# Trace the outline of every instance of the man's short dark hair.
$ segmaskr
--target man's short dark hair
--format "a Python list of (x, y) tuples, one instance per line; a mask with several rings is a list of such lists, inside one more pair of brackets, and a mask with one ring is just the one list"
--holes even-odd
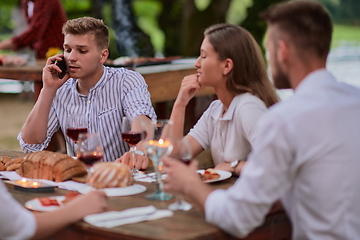
[(318, 55), (321, 58), (325, 57), (326, 58), (330, 50), (332, 31), (333, 28), (330, 16), (326, 9), (319, 3), (311, 1), (297, 0), (299, 1), (294, 1), (284, 2), (274, 5), (267, 10), (261, 13), (261, 17), (269, 24), (277, 27), (281, 33), (287, 35), (299, 51), (311, 51)]

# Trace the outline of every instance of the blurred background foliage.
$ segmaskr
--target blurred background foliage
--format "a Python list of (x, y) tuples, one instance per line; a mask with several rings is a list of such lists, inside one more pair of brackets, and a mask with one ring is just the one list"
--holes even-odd
[[(265, 23), (259, 20), (258, 13), (269, 6), (270, 4), (285, 0), (172, 0), (126, 0), (131, 3), (136, 25), (140, 28), (142, 32), (149, 36), (154, 50), (154, 54), (168, 56), (173, 56), (177, 55), (186, 56), (197, 56), (203, 36), (203, 30), (210, 25), (219, 22), (227, 22), (243, 26), (251, 32), (257, 41), (261, 44), (265, 29)], [(317, 0), (327, 7), (335, 22), (334, 45), (338, 44), (338, 37), (344, 38), (357, 39), (360, 41), (360, 7), (359, 0)], [(123, 54), (120, 52), (115, 40), (113, 10), (116, 0), (61, 0), (65, 10), (69, 19), (85, 16), (92, 16), (104, 19), (105, 23), (111, 28), (111, 35), (110, 58), (116, 58)], [(0, 39), (8, 38), (12, 33), (14, 26), (11, 15), (13, 7), (20, 1), (8, 0), (1, 0), (0, 7)]]

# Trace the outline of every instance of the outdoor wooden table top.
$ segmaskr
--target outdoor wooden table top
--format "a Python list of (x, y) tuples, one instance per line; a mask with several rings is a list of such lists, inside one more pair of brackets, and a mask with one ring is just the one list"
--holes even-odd
[[(186, 211), (175, 211), (173, 217), (132, 224), (111, 228), (99, 228), (82, 221), (72, 225), (48, 238), (49, 239), (91, 239), (95, 240), (104, 239), (234, 239), (232, 237), (221, 230), (217, 227), (210, 224), (205, 221), (204, 213), (196, 208)], [(263, 225), (250, 234), (247, 239), (290, 239), (291, 235), (291, 224), (283, 211), (279, 211), (273, 213), (267, 217)], [(152, 205), (160, 209), (167, 209), (168, 205), (172, 203), (174, 199), (167, 201), (149, 201), (144, 197), (154, 191), (154, 183), (138, 183), (148, 187), (145, 192), (137, 195), (118, 197), (110, 197), (108, 200), (109, 206), (111, 210), (124, 210), (130, 208)], [(54, 193), (27, 193), (15, 190), (12, 185), (7, 184), (8, 189), (15, 199), (23, 205), (29, 200), (38, 197), (65, 195), (67, 191), (62, 189), (56, 189)], [(213, 188), (221, 188), (225, 189), (231, 186), (237, 180), (233, 176), (232, 178), (212, 184)], [(12, 151), (0, 150), (0, 156), (6, 156), (15, 157), (22, 156), (25, 154)]]
[[(153, 103), (175, 100), (179, 90), (183, 77), (192, 74), (196, 73), (196, 70), (192, 64), (166, 64), (162, 65), (158, 65), (141, 67), (137, 67), (135, 70), (143, 75), (148, 86), (148, 89), (151, 95), (151, 99)], [(36, 100), (42, 85), (42, 72), (44, 65), (44, 61), (38, 61), (35, 65), (29, 66), (20, 66), (16, 67), (12, 66), (0, 66), (0, 78), (17, 80), (22, 81), (33, 81), (36, 86), (35, 95)], [(213, 88), (205, 87), (196, 93), (196, 96), (201, 96), (214, 94)]]

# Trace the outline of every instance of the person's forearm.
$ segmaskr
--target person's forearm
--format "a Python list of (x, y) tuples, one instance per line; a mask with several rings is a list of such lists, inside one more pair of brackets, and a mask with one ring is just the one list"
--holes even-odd
[(51, 91), (47, 91), (42, 89), (38, 99), (28, 117), (24, 125), (21, 130), (22, 135), (22, 139), (27, 143), (32, 144), (37, 144), (41, 143), (45, 140), (47, 131), (48, 121), (49, 114), (52, 102), (56, 92)]
[(6, 39), (8, 40), (1, 41), (0, 44), (0, 49), (14, 49), (15, 47), (14, 42), (13, 44), (12, 39)]
[(75, 209), (67, 208), (61, 208), (52, 212), (39, 213), (35, 214), (37, 224), (37, 228), (33, 239), (37, 239), (46, 237), (51, 235), (55, 233), (68, 225), (79, 221), (83, 218), (82, 213)]
[(190, 186), (188, 186), (185, 190), (185, 195), (191, 198), (196, 204), (196, 205), (204, 211), (205, 211), (205, 202), (209, 195), (214, 189), (213, 189), (208, 185), (200, 181), (201, 182), (195, 182)]
[(171, 113), (170, 119), (173, 123), (173, 131), (172, 133), (174, 137), (180, 139), (184, 134), (184, 124), (185, 116), (186, 104), (180, 103), (179, 104), (176, 100), (175, 102)]

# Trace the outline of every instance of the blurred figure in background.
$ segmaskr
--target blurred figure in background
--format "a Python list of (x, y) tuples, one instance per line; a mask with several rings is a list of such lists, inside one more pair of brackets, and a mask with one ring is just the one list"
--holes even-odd
[[(28, 24), (27, 29), (20, 34), (11, 38), (0, 42), (0, 49), (10, 49), (16, 51), (26, 47), (29, 47), (34, 50), (36, 59), (45, 59), (47, 51), (51, 48), (58, 48), (59, 50), (63, 48), (64, 37), (62, 33), (62, 26), (67, 21), (67, 17), (60, 0), (21, 0), (21, 7)], [(64, 138), (61, 132), (56, 132), (48, 149), (48, 150), (64, 152), (65, 146), (64, 142), (65, 142)], [(43, 84), (35, 84), (34, 87), (35, 95), (38, 96)], [(33, 56), (29, 56), (28, 61), (33, 61)]]
[(62, 49), (63, 41), (64, 40), (61, 29), (63, 24), (65, 23), (67, 19), (66, 14), (61, 4), (61, 0), (22, 0), (21, 4), (23, 12), (27, 21), (28, 25), (27, 29), (19, 35), (0, 42), (0, 49), (6, 49), (17, 50), (29, 46), (34, 50), (36, 59), (45, 59), (46, 53), (50, 47)]

